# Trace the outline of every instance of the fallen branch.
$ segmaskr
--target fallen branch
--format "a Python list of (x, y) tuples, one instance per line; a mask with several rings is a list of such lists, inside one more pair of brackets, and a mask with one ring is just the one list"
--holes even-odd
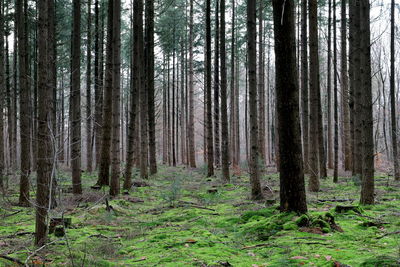
[(264, 243), (260, 244), (249, 246), (242, 247), (241, 249), (250, 249), (254, 248), (263, 247), (270, 245), (269, 243)]
[(13, 212), (14, 213), (4, 215), (3, 218), (5, 218), (10, 217), (19, 213), (23, 211), (21, 210), (20, 210)]
[(13, 238), (19, 236), (27, 235), (30, 234), (34, 234), (34, 232), (20, 232), (10, 235), (6, 236), (2, 236), (1, 239), (6, 238)]
[(0, 253), (0, 258), (2, 258), (13, 262), (18, 264), (22, 266), (24, 266), (24, 263), (18, 259), (16, 258), (11, 257), (6, 255), (1, 255)]
[(58, 239), (56, 240), (55, 240), (51, 242), (45, 244), (37, 249), (31, 254), (26, 258), (25, 263), (22, 264), (26, 266), (27, 267), (29, 267), (28, 260), (29, 262), (30, 258), (34, 256), (40, 251), (46, 247), (63, 239)]
[(352, 202), (356, 200), (354, 199), (320, 199), (322, 200), (317, 200), (317, 202)]
[(395, 232), (390, 232), (383, 235), (379, 237), (376, 238), (379, 239), (380, 239), (384, 237), (389, 235), (400, 234), (400, 231), (393, 231)]

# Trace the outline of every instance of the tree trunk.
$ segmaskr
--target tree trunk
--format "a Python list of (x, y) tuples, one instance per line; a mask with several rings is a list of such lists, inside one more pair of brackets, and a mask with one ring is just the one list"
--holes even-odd
[(193, 1), (195, 0), (190, 0), (189, 27), (189, 107), (188, 114), (189, 112), (188, 129), (188, 136), (189, 166), (195, 169), (196, 165), (195, 145), (194, 128), (194, 81), (193, 58), (193, 27), (194, 29), (193, 20), (194, 13), (193, 6)]
[(327, 45), (328, 49), (327, 54), (327, 150), (328, 168), (333, 169), (332, 138), (332, 118), (331, 113), (332, 109), (331, 106), (332, 102), (331, 98), (332, 92), (332, 86), (331, 55), (332, 29), (332, 20), (331, 16), (332, 12), (332, 0), (329, 0), (328, 3), (329, 8), (328, 9), (328, 36)]
[(362, 182), (360, 203), (366, 205), (374, 204), (374, 153), (373, 130), (373, 108), (372, 93), (371, 78), (372, 80), (371, 71), (371, 55), (370, 46), (371, 42), (370, 37), (370, 5), (369, 0), (360, 0), (360, 49), (361, 55), (360, 66), (362, 93), (361, 117), (362, 133), (362, 142), (363, 146), (362, 153)]
[(145, 48), (146, 52), (146, 77), (148, 96), (148, 122), (149, 132), (148, 130), (149, 138), (149, 167), (150, 175), (157, 174), (156, 150), (155, 127), (155, 117), (154, 78), (154, 0), (147, 0), (146, 3), (146, 43)]
[(319, 109), (320, 105), (318, 104), (319, 98), (319, 67), (318, 44), (317, 14), (317, 0), (309, 0), (309, 40), (310, 62), (310, 79), (309, 83), (310, 93), (310, 113), (309, 136), (310, 140), (309, 163), (309, 171), (310, 175), (308, 187), (311, 192), (318, 192), (319, 190), (319, 141), (318, 136), (319, 124), (318, 126)]
[(339, 141), (338, 132), (338, 128), (339, 124), (338, 117), (338, 105), (337, 92), (338, 90), (337, 85), (338, 87), (337, 80), (338, 76), (337, 69), (337, 52), (336, 33), (337, 29), (336, 24), (336, 0), (333, 0), (333, 60), (334, 86), (333, 90), (334, 98), (334, 160), (334, 169), (333, 180), (336, 184), (338, 181), (338, 139)]
[(106, 49), (106, 59), (105, 78), (104, 87), (103, 104), (103, 108), (102, 121), (108, 123), (104, 123), (102, 127), (102, 134), (101, 153), (99, 173), (97, 184), (101, 186), (105, 185), (109, 185), (110, 154), (111, 148), (111, 132), (112, 110), (113, 88), (113, 58), (112, 47), (113, 25), (113, 0), (109, 0), (108, 5), (108, 15)]
[[(86, 132), (87, 160), (87, 164), (86, 168), (88, 172), (92, 172), (92, 115), (91, 104), (92, 106), (91, 97), (91, 53), (92, 53), (91, 49), (92, 45), (91, 23), (91, 0), (88, 0), (87, 28), (87, 56), (86, 61), (87, 59), (86, 82)], [(95, 29), (98, 30), (98, 28)]]
[[(138, 88), (140, 103), (140, 174), (142, 179), (148, 179), (148, 168), (147, 170), (148, 162), (148, 139), (147, 130), (148, 120), (147, 122), (148, 103), (146, 90), (145, 83), (145, 73), (139, 70), (138, 83), (139, 88)], [(141, 65), (144, 61), (143, 54), (144, 50), (143, 43), (143, 0), (135, 0), (135, 4), (136, 10), (134, 10), (135, 25), (137, 28), (137, 42), (138, 56), (135, 60)], [(141, 68), (138, 69), (141, 70)]]
[(264, 168), (265, 164), (265, 101), (264, 68), (264, 62), (263, 29), (263, 22), (264, 18), (263, 16), (264, 2), (259, 0), (259, 29), (258, 33), (259, 41), (258, 46), (259, 44), (258, 61), (258, 92), (259, 100), (258, 104), (259, 108), (259, 139), (260, 157), (261, 161), (260, 162), (262, 169)]
[(3, 104), (5, 99), (6, 93), (6, 81), (4, 65), (5, 61), (4, 44), (4, 4), (4, 0), (0, 0), (0, 37), (1, 35), (0, 42), (0, 119), (0, 175), (0, 190), (4, 191), (4, 177), (5, 169), (4, 148), (4, 144), (3, 133), (4, 129), (3, 118)]
[(391, 54), (390, 65), (390, 85), (391, 107), (391, 113), (392, 147), (393, 153), (394, 173), (394, 177), (396, 181), (400, 180), (400, 173), (398, 156), (397, 137), (396, 113), (395, 84), (395, 0), (391, 0), (391, 39), (390, 41), (391, 45), (390, 56)]
[(29, 195), (30, 183), (29, 179), (30, 173), (30, 152), (31, 140), (30, 136), (31, 132), (30, 127), (31, 115), (30, 108), (30, 88), (28, 84), (28, 43), (26, 29), (26, 23), (27, 15), (24, 9), (24, 1), (17, 1), (17, 11), (16, 20), (18, 31), (17, 30), (18, 38), (18, 53), (19, 67), (18, 72), (19, 76), (20, 114), (20, 139), (21, 143), (20, 147), (21, 159), (21, 171), (20, 184), (19, 205), (24, 206), (29, 206)]
[(36, 202), (37, 202), (36, 211), (35, 245), (41, 246), (46, 242), (47, 236), (47, 218), (48, 210), (52, 204), (48, 202), (51, 198), (49, 195), (51, 191), (50, 186), (52, 184), (54, 163), (53, 165), (53, 151), (51, 131), (53, 117), (53, 91), (50, 85), (49, 69), (51, 65), (48, 55), (49, 48), (49, 39), (54, 37), (49, 34), (49, 16), (53, 15), (48, 13), (49, 0), (38, 1), (39, 22), (38, 26), (39, 30), (38, 40), (39, 53), (38, 60), (38, 98), (39, 102), (38, 109), (38, 133), (37, 137), (38, 143), (37, 181)]
[(308, 54), (307, 31), (307, 4), (308, 0), (302, 0), (301, 5), (301, 44), (302, 48), (301, 51), (301, 92), (302, 114), (302, 136), (303, 150), (304, 172), (309, 174), (309, 107), (308, 76)]
[(346, 8), (346, 0), (341, 0), (341, 97), (343, 124), (343, 130), (342, 147), (344, 158), (344, 170), (351, 170), (351, 164), (352, 166), (351, 157), (352, 145), (350, 141), (350, 131), (349, 96), (348, 82), (347, 49), (347, 31)]
[(279, 124), (278, 128), (280, 140), (279, 144), (280, 156), (280, 208), (281, 212), (292, 211), (299, 213), (306, 213), (307, 209), (302, 157), (301, 136), (299, 108), (299, 93), (298, 78), (296, 62), (295, 29), (295, 18), (294, 16), (295, 4), (293, 0), (274, 0), (273, 5), (275, 46), (276, 64), (276, 100)]
[(81, 33), (80, 29), (81, 9), (81, 4), (80, 0), (73, 0), (73, 18), (72, 39), (71, 62), (71, 90), (70, 97), (71, 105), (70, 103), (71, 125), (71, 158), (72, 172), (73, 194), (82, 194), (81, 175), (81, 132), (80, 89), (80, 59)]
[(220, 94), (219, 63), (220, 65), (219, 56), (219, 0), (215, 0), (215, 27), (214, 50), (214, 107), (214, 160), (216, 168), (220, 168), (220, 148), (221, 150), (220, 141), (220, 105), (219, 98)]
[(212, 82), (211, 77), (211, 0), (206, 0), (206, 41), (205, 45), (206, 57), (205, 62), (206, 66), (205, 67), (206, 89), (206, 126), (207, 132), (206, 130), (207, 148), (207, 167), (208, 165), (207, 177), (214, 176), (214, 155), (213, 146), (212, 111), (212, 103), (211, 86)]
[(113, 4), (112, 27), (113, 27), (112, 34), (112, 94), (112, 131), (111, 166), (110, 193), (111, 196), (115, 196), (119, 194), (120, 188), (120, 181), (119, 183), (120, 175), (120, 130), (121, 126), (120, 121), (120, 78), (121, 74), (120, 72), (121, 60), (120, 56), (121, 42), (121, 0), (113, 0)]
[(99, 8), (99, 0), (96, 0), (95, 5), (95, 28), (97, 29), (95, 32), (95, 70), (94, 77), (95, 83), (94, 87), (95, 93), (95, 115), (94, 120), (95, 142), (95, 146), (96, 168), (100, 167), (101, 150), (102, 142), (102, 120), (103, 98), (103, 52), (104, 14), (103, 16), (104, 10), (102, 3)]
[(257, 92), (256, 53), (256, 0), (248, 0), (247, 5), (247, 35), (248, 37), (247, 44), (249, 86), (249, 101), (250, 129), (251, 133), (250, 140), (250, 155), (249, 166), (250, 170), (251, 196), (252, 200), (258, 200), (263, 198), (260, 182), (260, 172), (259, 168), (260, 162), (259, 150), (258, 125), (257, 96)]
[(230, 181), (229, 168), (229, 141), (228, 134), (229, 136), (228, 127), (227, 102), (227, 79), (226, 56), (226, 48), (225, 33), (226, 35), (225, 26), (225, 0), (220, 0), (221, 21), (220, 28), (220, 36), (221, 70), (221, 135), (222, 133), (221, 152), (222, 174), (223, 180), (227, 182)]

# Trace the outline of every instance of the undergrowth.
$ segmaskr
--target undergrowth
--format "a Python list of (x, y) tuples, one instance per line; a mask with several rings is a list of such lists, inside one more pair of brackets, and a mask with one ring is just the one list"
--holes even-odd
[[(309, 212), (300, 216), (294, 213), (280, 213), (278, 209), (279, 183), (277, 174), (263, 175), (263, 185), (268, 185), (264, 192), (268, 200), (264, 202), (252, 202), (249, 198), (249, 181), (245, 172), (235, 174), (230, 184), (222, 184), (220, 177), (204, 178), (204, 168), (197, 170), (188, 170), (180, 167), (174, 168), (160, 167), (159, 173), (146, 181), (148, 186), (133, 187), (129, 194), (110, 200), (111, 211), (107, 211), (105, 203), (107, 189), (96, 191), (89, 188), (96, 182), (96, 174), (83, 174), (85, 192), (79, 200), (68, 193), (62, 193), (60, 206), (51, 214), (73, 219), (71, 227), (66, 229), (66, 235), (61, 238), (50, 235), (51, 244), (30, 258), (37, 263), (44, 263), (50, 266), (297, 266), (400, 266), (400, 234), (393, 234), (400, 229), (400, 184), (383, 177), (376, 177), (376, 206), (358, 206), (359, 186), (352, 178), (340, 178), (339, 184), (333, 184), (330, 179), (321, 180), (321, 193), (307, 193)], [(11, 186), (0, 204), (0, 253), (24, 261), (34, 251), (33, 238), (35, 212), (33, 208), (24, 208), (13, 206), (17, 199), (18, 188)], [(68, 173), (62, 173), (60, 185), (64, 192), (68, 192)], [(355, 208), (339, 212), (334, 208), (339, 205)], [(11, 261), (0, 259), (0, 266), (13, 266)]]

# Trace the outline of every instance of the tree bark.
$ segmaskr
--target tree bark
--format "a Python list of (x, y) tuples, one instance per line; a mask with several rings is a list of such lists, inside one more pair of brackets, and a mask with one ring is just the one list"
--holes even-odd
[(264, 73), (264, 56), (263, 35), (264, 37), (263, 30), (263, 22), (264, 18), (263, 16), (264, 2), (259, 0), (259, 25), (258, 36), (259, 44), (258, 42), (259, 47), (258, 56), (258, 95), (259, 99), (258, 103), (259, 107), (259, 142), (261, 165), (262, 169), (264, 169), (265, 163), (265, 89), (264, 78), (265, 80)]
[(371, 77), (371, 55), (370, 46), (371, 42), (370, 37), (370, 5), (369, 0), (360, 0), (360, 49), (361, 55), (360, 66), (362, 93), (361, 117), (362, 133), (362, 142), (363, 146), (362, 151), (362, 182), (360, 203), (366, 205), (374, 204), (374, 153), (373, 130), (373, 109)]
[(394, 173), (394, 177), (396, 181), (400, 180), (400, 173), (398, 156), (397, 135), (396, 115), (395, 82), (395, 0), (391, 0), (391, 35), (390, 46), (391, 48), (390, 53), (391, 57), (390, 62), (390, 85), (391, 107), (391, 113), (392, 147), (393, 155)]
[(337, 29), (336, 22), (336, 0), (333, 0), (333, 62), (334, 84), (333, 92), (334, 96), (334, 156), (333, 160), (334, 162), (333, 170), (334, 168), (333, 180), (336, 184), (338, 181), (338, 147), (339, 145), (338, 140), (339, 140), (338, 133), (339, 135), (338, 128), (339, 124), (338, 117), (338, 97), (337, 99), (338, 84), (337, 77), (338, 79), (337, 66), (337, 52), (336, 33)]
[[(91, 95), (91, 83), (92, 85), (91, 76), (91, 69), (92, 37), (91, 28), (92, 30), (91, 21), (91, 0), (88, 0), (87, 6), (88, 10), (87, 19), (87, 54), (86, 61), (87, 59), (86, 80), (86, 143), (87, 149), (86, 153), (87, 157), (87, 164), (86, 168), (89, 173), (92, 171), (92, 111), (91, 104), (92, 106)], [(96, 27), (96, 32), (98, 29)]]
[(70, 97), (71, 105), (70, 103), (71, 125), (71, 158), (72, 172), (73, 194), (82, 194), (81, 175), (81, 110), (80, 103), (81, 105), (80, 96), (80, 59), (81, 33), (80, 29), (81, 9), (81, 0), (73, 0), (73, 20), (72, 37), (71, 64), (71, 88)]
[(227, 79), (226, 56), (226, 48), (225, 33), (226, 35), (225, 26), (225, 0), (220, 0), (221, 21), (220, 30), (220, 34), (221, 72), (221, 135), (222, 133), (221, 152), (222, 174), (223, 180), (227, 182), (230, 181), (229, 168), (229, 141), (227, 105)]
[(38, 133), (37, 137), (38, 143), (37, 180), (36, 203), (37, 201), (36, 212), (35, 241), (36, 246), (41, 246), (46, 242), (47, 236), (47, 218), (48, 210), (52, 204), (48, 202), (51, 199), (49, 195), (51, 191), (50, 187), (53, 177), (53, 151), (51, 131), (53, 117), (53, 93), (50, 84), (49, 70), (51, 63), (48, 56), (49, 44), (49, 39), (54, 37), (49, 34), (49, 16), (51, 16), (48, 11), (49, 5), (49, 0), (43, 0), (38, 2), (39, 21), (38, 28), (39, 28), (38, 41), (39, 54), (38, 59), (38, 98), (39, 102), (38, 109)]
[(188, 136), (189, 166), (195, 169), (196, 165), (195, 145), (194, 130), (194, 81), (193, 58), (193, 27), (194, 29), (193, 20), (194, 13), (193, 6), (193, 1), (195, 0), (190, 0), (189, 27), (189, 107), (188, 114), (189, 112), (188, 127)]
[(319, 142), (318, 134), (319, 126), (318, 119), (320, 105), (318, 104), (319, 98), (319, 67), (318, 44), (317, 14), (317, 0), (309, 0), (309, 40), (310, 62), (310, 79), (309, 83), (310, 97), (310, 115), (309, 136), (310, 140), (309, 171), (310, 175), (308, 187), (311, 192), (315, 192), (319, 191)]
[(333, 162), (332, 135), (332, 113), (331, 115), (332, 107), (332, 73), (331, 69), (332, 53), (331, 49), (332, 35), (332, 20), (331, 16), (332, 12), (332, 0), (329, 0), (328, 3), (329, 8), (328, 9), (328, 36), (327, 45), (328, 49), (327, 54), (327, 152), (328, 168), (333, 169)]
[(0, 190), (4, 190), (4, 179), (5, 167), (4, 148), (4, 144), (3, 133), (4, 129), (3, 118), (3, 104), (5, 99), (6, 93), (6, 83), (5, 70), (4, 65), (5, 67), (4, 38), (4, 0), (0, 0), (0, 57), (0, 119), (0, 158)]
[(21, 159), (21, 171), (20, 184), (19, 205), (24, 206), (30, 206), (29, 198), (30, 183), (29, 179), (30, 173), (30, 155), (31, 137), (30, 139), (31, 132), (30, 123), (31, 119), (30, 104), (30, 89), (28, 83), (28, 45), (26, 29), (26, 25), (27, 15), (24, 9), (24, 1), (17, 1), (16, 20), (18, 31), (17, 30), (18, 40), (18, 58), (19, 62), (18, 67), (20, 104), (20, 139), (21, 143), (20, 147)]
[(301, 5), (301, 47), (302, 45), (301, 54), (301, 92), (302, 114), (302, 133), (304, 172), (307, 173), (309, 172), (309, 107), (308, 76), (308, 54), (307, 31), (307, 4), (308, 0), (302, 0)]
[(207, 168), (208, 166), (207, 176), (209, 177), (214, 175), (214, 155), (213, 146), (212, 111), (212, 103), (211, 86), (212, 82), (211, 77), (211, 0), (206, 0), (206, 41), (205, 45), (206, 45), (205, 49), (206, 53), (205, 67), (206, 89), (206, 128), (207, 150)]
[(256, 61), (256, 0), (247, 0), (247, 35), (248, 37), (247, 44), (249, 86), (249, 101), (250, 129), (251, 133), (250, 140), (250, 155), (249, 166), (250, 170), (251, 196), (252, 200), (258, 200), (263, 198), (260, 182), (260, 160), (259, 151), (258, 126), (257, 95), (257, 84)]
[(301, 136), (299, 108), (299, 91), (296, 61), (295, 26), (295, 20), (294, 16), (295, 4), (293, 0), (273, 0), (273, 6), (275, 41), (276, 69), (276, 100), (278, 116), (279, 145), (280, 163), (279, 169), (280, 175), (280, 210), (284, 212), (289, 211), (293, 211), (299, 213), (306, 213), (307, 209), (302, 157)]
[(149, 132), (148, 130), (149, 138), (149, 171), (151, 176), (157, 173), (156, 150), (155, 125), (155, 117), (154, 78), (154, 0), (147, 0), (145, 13), (146, 19), (146, 43), (145, 47), (146, 53), (146, 77), (148, 96), (148, 124)]
[(213, 79), (214, 85), (214, 160), (216, 168), (220, 168), (220, 151), (221, 147), (220, 140), (220, 103), (219, 99), (220, 95), (220, 81), (219, 76), (220, 72), (219, 65), (220, 63), (219, 56), (219, 2), (220, 0), (215, 0), (215, 27), (214, 50), (214, 81)]
[(342, 112), (343, 122), (342, 147), (344, 158), (344, 170), (351, 170), (351, 164), (352, 166), (351, 157), (352, 145), (350, 141), (350, 131), (349, 96), (348, 80), (347, 49), (347, 30), (346, 7), (346, 0), (341, 0), (341, 96)]
[(111, 132), (112, 110), (113, 88), (113, 58), (112, 47), (113, 25), (113, 0), (109, 0), (108, 5), (108, 15), (106, 49), (106, 58), (105, 77), (104, 88), (103, 103), (103, 107), (102, 122), (109, 122), (102, 125), (102, 130), (101, 156), (100, 161), (99, 176), (97, 184), (101, 186), (105, 185), (109, 185), (110, 170), (110, 166), (111, 136)]

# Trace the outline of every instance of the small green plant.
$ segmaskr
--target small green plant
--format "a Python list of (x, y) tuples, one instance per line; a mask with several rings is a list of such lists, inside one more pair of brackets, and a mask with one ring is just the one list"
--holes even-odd
[(175, 207), (177, 202), (178, 202), (182, 195), (182, 191), (181, 178), (180, 176), (177, 176), (173, 181), (168, 190), (167, 190), (161, 194), (161, 198), (166, 202), (172, 207)]

